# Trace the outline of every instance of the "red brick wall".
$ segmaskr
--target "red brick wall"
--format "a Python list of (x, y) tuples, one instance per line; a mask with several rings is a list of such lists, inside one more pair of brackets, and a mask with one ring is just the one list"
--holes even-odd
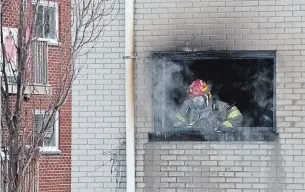
[[(66, 192), (71, 191), (71, 100), (72, 96), (70, 92), (66, 103), (59, 113), (59, 149), (62, 153), (54, 155), (48, 154), (49, 155), (42, 154), (39, 163), (39, 192)], [(48, 69), (48, 80), (54, 90), (58, 82), (60, 76), (59, 69), (60, 65), (65, 64), (65, 59), (67, 58), (64, 53), (68, 53), (70, 49), (71, 36), (70, 29), (66, 27), (70, 25), (69, 8), (70, 0), (57, 0), (59, 3), (59, 24), (60, 42), (63, 43), (59, 46), (49, 46)], [(17, 27), (18, 25), (18, 3), (19, 0), (14, 1), (10, 0), (4, 18), (4, 27)], [(47, 98), (43, 96), (32, 96), (25, 106), (28, 110), (33, 109), (33, 103), (37, 106), (47, 106)], [(44, 105), (36, 104), (42, 102)]]
[(59, 148), (61, 151), (61, 155), (43, 155), (41, 156), (39, 176), (39, 192), (66, 192), (71, 191), (71, 95), (70, 95), (66, 105), (60, 112), (59, 131)]

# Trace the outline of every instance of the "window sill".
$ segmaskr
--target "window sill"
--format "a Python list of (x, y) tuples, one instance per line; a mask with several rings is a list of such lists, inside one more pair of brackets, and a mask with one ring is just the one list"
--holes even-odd
[(58, 47), (62, 46), (62, 43), (58, 42), (48, 41), (48, 45), (53, 46), (58, 46)]
[(61, 46), (62, 44), (56, 40), (41, 38), (36, 39), (39, 41), (47, 42), (49, 44), (47, 45), (54, 46)]
[(28, 89), (29, 89), (31, 94), (38, 95), (42, 95), (51, 94), (52, 88), (50, 84), (35, 84), (31, 85), (28, 85)]
[[(25, 90), (25, 94), (28, 95), (43, 95), (50, 94), (52, 90), (51, 87), (52, 86), (48, 84), (44, 85), (40, 84), (35, 84), (33, 85), (28, 85)], [(11, 94), (17, 94), (17, 85), (15, 84), (8, 84), (8, 92)], [(5, 88), (5, 85), (3, 85), (3, 88)]]
[(45, 155), (61, 155), (61, 151), (59, 149), (51, 147), (40, 147), (40, 154)]
[(159, 133), (148, 133), (148, 137), (149, 141), (155, 141), (153, 142), (162, 141), (260, 141), (264, 142), (275, 141), (278, 137), (278, 133), (274, 131), (274, 128), (266, 127), (254, 127), (244, 128), (231, 128), (230, 130), (226, 131), (207, 133), (202, 132), (198, 129), (165, 130)]

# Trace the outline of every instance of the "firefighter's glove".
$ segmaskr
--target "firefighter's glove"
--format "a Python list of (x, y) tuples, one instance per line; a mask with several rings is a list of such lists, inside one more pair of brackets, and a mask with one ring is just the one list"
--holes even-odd
[(219, 124), (217, 131), (218, 132), (232, 132), (234, 129), (233, 130), (231, 126), (227, 126), (224, 124)]
[(183, 124), (184, 123), (180, 121), (176, 123), (172, 126), (175, 127), (181, 127)]

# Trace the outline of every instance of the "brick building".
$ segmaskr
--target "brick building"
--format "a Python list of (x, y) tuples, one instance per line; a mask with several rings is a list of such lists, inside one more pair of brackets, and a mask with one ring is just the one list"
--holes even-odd
[[(66, 30), (66, 26), (70, 25), (70, 0), (58, 1), (52, 1), (42, 0), (37, 3), (34, 1), (29, 1), (29, 6), (38, 5), (38, 9), (37, 24), (43, 22), (49, 25), (42, 25), (38, 30), (37, 41), (34, 42), (34, 48), (32, 53), (33, 59), (31, 82), (35, 90), (33, 93), (29, 93), (28, 101), (24, 105), (29, 114), (34, 110), (35, 112), (34, 117), (29, 118), (28, 122), (33, 123), (34, 133), (37, 125), (41, 125), (42, 115), (48, 106), (47, 98), (50, 93), (54, 92), (61, 76), (59, 69), (62, 64), (64, 53), (70, 50), (71, 32)], [(71, 101), (72, 95), (69, 94), (66, 105), (56, 114), (56, 121), (54, 125), (54, 133), (48, 140), (48, 142), (44, 141), (40, 148), (41, 154), (39, 163), (38, 178), (36, 188), (38, 192), (52, 192), (50, 191), (65, 192), (70, 191), (71, 187)], [(9, 31), (13, 32), (15, 40), (18, 34), (18, 24), (19, 12), (17, 11), (19, 7), (18, 1), (12, 1), (9, 6), (5, 6), (4, 19), (4, 40)], [(14, 88), (13, 76), (9, 86), (12, 87), (11, 93), (15, 95)]]
[[(135, 51), (138, 58), (135, 62), (135, 73), (136, 153), (136, 191), (195, 192), (199, 191), (220, 192), (300, 192), (305, 190), (304, 111), (304, 90), (305, 28), (305, 0), (172, 0), (168, 1), (162, 0), (151, 1), (147, 0), (135, 0), (135, 29)], [(212, 141), (199, 141), (195, 139), (179, 139), (184, 141), (167, 140), (155, 134), (158, 113), (152, 112), (156, 104), (152, 96), (156, 82), (153, 70), (161, 60), (152, 60), (152, 55), (162, 51), (162, 55), (180, 62), (184, 60), (194, 62), (194, 57), (208, 65), (207, 58), (221, 60), (223, 65), (228, 64), (228, 59), (247, 59), (241, 63), (250, 64), (247, 60), (272, 59), (272, 101), (275, 107), (274, 116), (275, 122), (272, 127), (272, 138), (264, 139), (237, 141), (218, 140)], [(111, 165), (103, 153), (109, 150), (115, 152), (120, 144), (120, 138), (124, 138), (125, 125), (124, 46), (124, 6), (122, 6), (114, 22), (105, 30), (93, 52), (89, 54), (88, 66), (82, 71), (85, 75), (76, 82), (73, 90), (72, 111), (72, 191), (113, 191), (116, 186), (116, 175), (110, 173)], [(190, 41), (201, 55), (180, 51), (186, 47), (185, 41)], [(125, 172), (123, 171), (121, 190), (125, 190)], [(231, 73), (228, 78), (245, 72)], [(221, 67), (219, 62), (213, 61), (216, 66)], [(196, 68), (193, 73), (204, 69)]]

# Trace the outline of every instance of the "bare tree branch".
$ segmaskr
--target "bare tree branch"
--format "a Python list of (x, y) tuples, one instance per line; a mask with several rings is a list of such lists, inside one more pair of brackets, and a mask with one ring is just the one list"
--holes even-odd
[[(58, 120), (56, 115), (60, 110), (64, 108), (68, 100), (71, 102), (71, 87), (84, 65), (76, 66), (76, 60), (81, 57), (86, 56), (94, 46), (105, 27), (111, 24), (118, 14), (120, 6), (118, 0), (113, 0), (113, 2), (106, 0), (60, 0), (56, 1), (60, 9), (69, 11), (58, 12), (66, 15), (59, 15), (60, 24), (57, 38), (58, 42), (58, 46), (48, 46), (48, 48), (58, 54), (54, 62), (55, 70), (52, 68), (53, 75), (49, 78), (53, 78), (49, 83), (40, 85), (40, 87), (44, 87), (46, 94), (41, 95), (42, 89), (39, 89), (33, 80), (33, 72), (34, 58), (39, 50), (34, 49), (35, 43), (40, 42), (40, 28), (50, 27), (50, 23), (43, 21), (40, 26), (38, 22), (40, 0), (38, 0), (33, 6), (32, 1), (17, 0), (13, 4), (11, 0), (0, 0), (0, 24), (2, 28), (0, 33), (1, 53), (1, 123), (1, 149), (4, 155), (0, 157), (0, 183), (1, 189), (7, 192), (25, 192), (33, 189), (37, 175), (37, 169), (35, 168), (39, 162), (39, 151), (45, 142), (47, 144), (46, 134), (51, 133), (51, 139), (54, 135), (54, 124)], [(6, 19), (11, 9), (14, 9), (14, 13), (17, 19), (16, 26), (7, 26), (9, 30), (16, 28), (18, 32), (17, 37), (9, 47), (16, 49), (16, 56), (17, 64), (11, 59), (13, 51), (8, 49), (8, 38), (3, 29), (6, 25)], [(35, 121), (37, 110), (43, 110), (42, 118), (40, 124)], [(50, 5), (55, 2), (47, 0)], [(112, 12), (117, 8), (117, 13)], [(50, 87), (52, 91), (47, 91)]]

